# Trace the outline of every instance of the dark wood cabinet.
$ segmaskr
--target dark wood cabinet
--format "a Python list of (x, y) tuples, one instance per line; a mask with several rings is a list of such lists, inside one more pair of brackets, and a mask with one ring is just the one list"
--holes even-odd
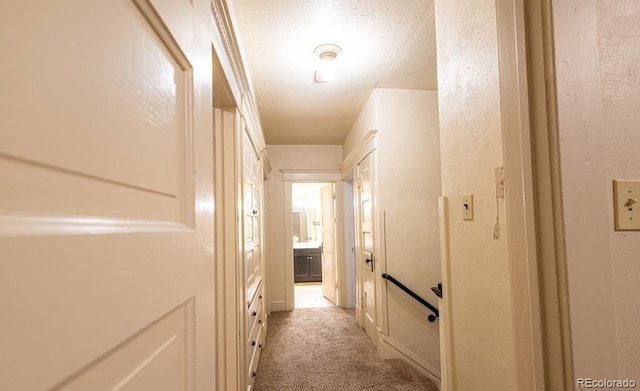
[(322, 257), (320, 248), (309, 248), (307, 249), (294, 249), (294, 282), (322, 282)]

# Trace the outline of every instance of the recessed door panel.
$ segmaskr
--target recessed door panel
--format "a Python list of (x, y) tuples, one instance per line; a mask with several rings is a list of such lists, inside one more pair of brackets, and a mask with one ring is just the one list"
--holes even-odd
[[(190, 163), (193, 107), (193, 78), (191, 64), (179, 46), (172, 42), (172, 34), (145, 0), (73, 2), (62, 7), (57, 2), (43, 2), (29, 17), (36, 25), (18, 17), (8, 18), (1, 26), (4, 56), (0, 68), (3, 77), (0, 99), (0, 141), (1, 189), (12, 189), (2, 192), (2, 209), (32, 213), (88, 214), (185, 222), (185, 194), (192, 185), (186, 174), (192, 169)], [(3, 1), (2, 14), (19, 15), (22, 5)], [(46, 201), (49, 189), (70, 201), (66, 204)], [(84, 200), (89, 199), (100, 206), (91, 211)], [(28, 199), (21, 199), (20, 194), (31, 194)], [(145, 207), (148, 202), (155, 208)]]
[(189, 329), (185, 326), (193, 321), (193, 302), (191, 301), (163, 317), (147, 329), (143, 330), (109, 354), (89, 365), (78, 373), (69, 383), (63, 384), (55, 388), (64, 391), (79, 391), (109, 389), (114, 390), (141, 390), (176, 391), (185, 390), (189, 369), (186, 365), (188, 361), (187, 355), (189, 348), (187, 344)]

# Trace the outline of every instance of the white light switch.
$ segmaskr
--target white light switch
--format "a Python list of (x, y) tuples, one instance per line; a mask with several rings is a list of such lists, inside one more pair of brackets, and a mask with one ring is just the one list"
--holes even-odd
[(615, 228), (616, 231), (631, 231), (640, 230), (640, 181), (625, 181), (613, 180)]
[(473, 194), (467, 194), (462, 196), (463, 216), (463, 220), (473, 220)]

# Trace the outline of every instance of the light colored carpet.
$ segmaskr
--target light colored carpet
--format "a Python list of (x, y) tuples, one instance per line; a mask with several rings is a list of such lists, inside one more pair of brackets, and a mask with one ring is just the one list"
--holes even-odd
[(344, 310), (337, 307), (295, 309), (291, 312), (274, 312), (269, 318), (267, 340), (261, 355), (254, 387), (254, 391), (331, 391), (335, 390), (356, 391), (370, 390), (375, 391), (401, 390), (406, 391), (423, 390), (436, 391), (437, 387), (427, 379), (419, 378), (402, 360), (384, 360), (379, 357), (374, 347), (363, 330), (359, 329), (355, 323), (354, 310)]

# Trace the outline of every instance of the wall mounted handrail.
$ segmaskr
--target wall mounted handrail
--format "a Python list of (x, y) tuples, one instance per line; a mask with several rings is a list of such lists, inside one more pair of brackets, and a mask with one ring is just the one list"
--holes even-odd
[(433, 314), (430, 314), (428, 317), (429, 322), (434, 322), (439, 316), (439, 310), (428, 302), (419, 296), (414, 292), (403, 284), (390, 275), (383, 272), (382, 277), (383, 278), (391, 282), (397, 286), (402, 290), (424, 306), (433, 312)]

